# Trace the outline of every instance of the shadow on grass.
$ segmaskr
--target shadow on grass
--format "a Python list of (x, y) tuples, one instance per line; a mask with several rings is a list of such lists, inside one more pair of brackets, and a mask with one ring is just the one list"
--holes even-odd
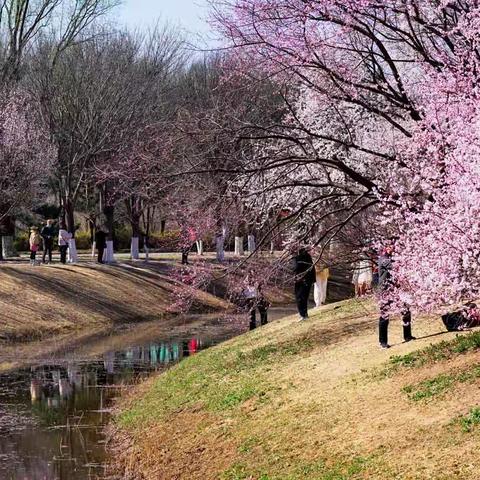
[[(151, 316), (142, 314), (139, 310), (125, 302), (129, 299), (122, 298), (120, 292), (118, 296), (112, 296), (102, 292), (102, 285), (101, 278), (92, 280), (88, 285), (76, 283), (75, 277), (88, 276), (83, 273), (71, 268), (62, 268), (55, 271), (53, 276), (46, 275), (47, 270), (35, 272), (13, 267), (2, 268), (3, 273), (20, 282), (24, 287), (24, 291), (35, 290), (54, 297), (60, 302), (71, 305), (73, 310), (71, 318), (75, 318), (75, 305), (80, 310), (95, 313), (100, 313), (114, 322), (120, 321), (129, 322), (151, 319)], [(42, 316), (51, 317), (54, 306), (49, 303), (36, 305), (36, 309)], [(141, 284), (137, 283), (137, 287), (142, 288)], [(118, 281), (123, 281), (117, 275)], [(31, 308), (26, 305), (21, 305), (27, 308)], [(68, 273), (68, 278), (64, 273)]]

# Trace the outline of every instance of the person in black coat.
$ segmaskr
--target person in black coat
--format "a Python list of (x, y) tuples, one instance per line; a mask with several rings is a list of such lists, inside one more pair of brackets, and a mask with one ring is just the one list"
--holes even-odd
[(46, 258), (48, 254), (48, 259), (49, 263), (52, 263), (52, 253), (55, 233), (55, 229), (53, 224), (53, 220), (48, 219), (46, 225), (42, 229), (40, 234), (42, 238), (43, 242), (43, 250), (42, 263), (46, 263)]
[[(378, 260), (378, 284), (380, 291), (380, 295), (394, 285), (393, 279), (391, 273), (392, 263), (393, 247), (390, 246), (385, 248)], [(389, 317), (388, 310), (391, 304), (390, 300), (381, 297), (380, 304), (379, 333), (379, 341), (381, 348), (390, 348), (388, 341), (388, 335)], [(415, 339), (411, 330), (411, 313), (407, 304), (402, 310), (402, 320), (404, 341), (408, 342)]]
[(295, 294), (297, 306), (301, 321), (308, 319), (308, 301), (311, 289), (316, 280), (315, 270), (312, 258), (309, 252), (304, 248), (300, 248), (297, 254), (293, 258), (293, 270), (295, 277)]
[(106, 241), (107, 235), (102, 227), (101, 227), (96, 230), (95, 237), (96, 246), (98, 254), (98, 255), (97, 259), (98, 263), (102, 264), (104, 263), (103, 259), (104, 253), (106, 246)]

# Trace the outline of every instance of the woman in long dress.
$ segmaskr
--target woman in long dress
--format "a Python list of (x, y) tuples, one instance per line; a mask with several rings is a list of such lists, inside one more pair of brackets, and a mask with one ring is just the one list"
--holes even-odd
[(358, 297), (364, 296), (367, 292), (371, 290), (372, 286), (373, 278), (373, 270), (371, 261), (368, 259), (361, 259), (355, 265), (353, 274), (352, 278), (352, 282), (355, 287), (355, 296)]
[(327, 292), (328, 280), (330, 275), (329, 268), (318, 264), (315, 265), (316, 277), (316, 281), (314, 285), (314, 300), (317, 308), (321, 306), (321, 305), (325, 304), (327, 296)]

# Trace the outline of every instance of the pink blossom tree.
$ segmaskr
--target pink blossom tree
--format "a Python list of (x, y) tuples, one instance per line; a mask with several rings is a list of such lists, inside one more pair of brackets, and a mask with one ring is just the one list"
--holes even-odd
[(224, 36), (236, 59), (234, 67), (244, 72), (254, 69), (284, 85), (282, 92), (288, 112), (277, 124), (250, 126), (249, 141), (257, 140), (258, 147), (255, 163), (235, 181), (240, 183), (247, 173), (251, 179), (248, 190), (261, 210), (267, 204), (290, 209), (289, 225), (307, 238), (320, 231), (314, 241), (318, 242), (328, 234), (337, 235), (356, 217), (370, 211), (383, 236), (398, 236), (394, 266), (395, 288), (391, 293), (398, 303), (404, 301), (422, 308), (469, 299), (478, 293), (477, 188), (477, 110), (479, 6), (473, 1), (438, 2), (434, 0), (389, 2), (338, 0), (212, 0), (213, 22)]
[[(2, 194), (0, 198), (0, 223), (4, 223), (7, 218), (18, 213), (19, 209), (25, 207), (32, 207), (42, 194), (46, 194), (46, 187), (55, 156), (55, 150), (50, 141), (49, 135), (40, 122), (32, 98), (17, 88), (16, 90), (4, 90), (0, 95), (0, 172), (0, 190)], [(8, 236), (2, 240), (4, 244), (9, 241)], [(7, 245), (3, 245), (7, 251)]]

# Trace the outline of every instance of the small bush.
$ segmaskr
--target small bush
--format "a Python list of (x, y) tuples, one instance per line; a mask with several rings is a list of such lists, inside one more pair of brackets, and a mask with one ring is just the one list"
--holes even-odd
[(477, 425), (480, 425), (480, 406), (472, 409), (468, 414), (460, 419), (460, 423), (463, 431), (467, 433), (472, 431)]
[(179, 250), (180, 236), (180, 231), (167, 231), (162, 234), (158, 232), (152, 233), (149, 239), (149, 245), (151, 249), (157, 250), (161, 252), (174, 252)]
[(22, 233), (17, 233), (16, 237), (14, 240), (14, 246), (17, 252), (20, 252), (29, 251), (29, 233), (27, 232), (20, 232)]
[(77, 231), (75, 234), (75, 240), (77, 249), (82, 250), (88, 250), (92, 248), (90, 234), (89, 232), (81, 231)]

